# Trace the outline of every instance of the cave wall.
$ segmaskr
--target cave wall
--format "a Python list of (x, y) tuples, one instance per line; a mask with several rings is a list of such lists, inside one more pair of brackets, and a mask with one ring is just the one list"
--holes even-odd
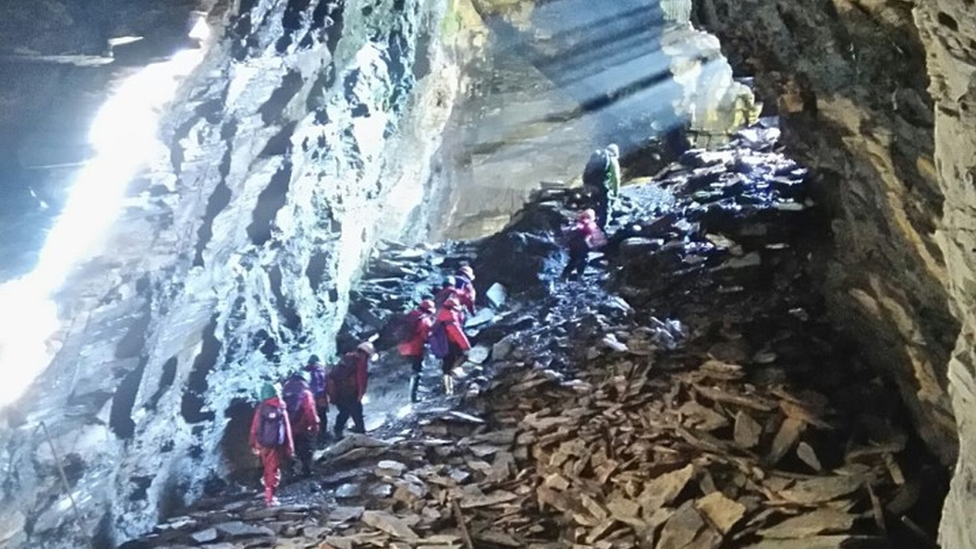
[(759, 95), (774, 102), (782, 116), (789, 149), (818, 170), (824, 197), (837, 215), (833, 223), (835, 246), (824, 275), (835, 318), (861, 341), (871, 361), (897, 381), (923, 439), (947, 466), (955, 463), (955, 473), (943, 514), (939, 543), (945, 549), (976, 548), (976, 532), (969, 518), (976, 498), (973, 413), (976, 408), (976, 357), (973, 349), (976, 305), (976, 131), (976, 15), (972, 0), (905, 1), (891, 0), (825, 0), (803, 3), (772, 0), (696, 0), (696, 18), (719, 35), (736, 68), (756, 75)]
[(926, 47), (930, 82), (929, 90), (935, 102), (935, 123), (936, 167), (941, 188), (945, 197), (943, 217), (936, 237), (943, 251), (949, 274), (948, 287), (952, 311), (963, 324), (949, 362), (949, 378), (959, 435), (959, 457), (943, 515), (940, 539), (943, 549), (960, 549), (976, 547), (976, 529), (972, 524), (972, 513), (976, 499), (976, 425), (973, 420), (976, 409), (976, 353), (974, 337), (976, 330), (976, 12), (972, 0), (941, 0), (918, 4), (915, 19)]
[(699, 22), (716, 33), (736, 70), (756, 76), (757, 94), (771, 104), (782, 117), (784, 139), (791, 153), (816, 170), (821, 198), (833, 212), (834, 245), (821, 273), (835, 320), (860, 342), (867, 358), (895, 380), (911, 410), (920, 436), (949, 465), (957, 454), (955, 424), (948, 392), (947, 366), (959, 327), (948, 307), (948, 271), (936, 235), (946, 200), (935, 169), (933, 104), (928, 92), (924, 45), (913, 22), (911, 2), (826, 0), (799, 3), (782, 0), (697, 0), (694, 11)]
[[(213, 23), (223, 33), (166, 114), (162, 133), (165, 146), (130, 191), (126, 207), (103, 249), (73, 273), (57, 298), (64, 324), (53, 343), (60, 349), (54, 361), (19, 403), (8, 410), (0, 434), (0, 543), (7, 547), (71, 548), (82, 546), (81, 536), (93, 535), (99, 544), (113, 544), (149, 530), (158, 520), (222, 482), (232, 465), (221, 447), (228, 411), (252, 401), (261, 379), (282, 374), (314, 352), (329, 356), (347, 307), (348, 291), (377, 237), (420, 236), (438, 180), (432, 168), (457, 86), (457, 69), (440, 42), (441, 20), (448, 3), (417, 0), (330, 1), (307, 0), (243, 0)], [(56, 459), (38, 428), (42, 421), (49, 429), (82, 517), (77, 521), (58, 479)]]

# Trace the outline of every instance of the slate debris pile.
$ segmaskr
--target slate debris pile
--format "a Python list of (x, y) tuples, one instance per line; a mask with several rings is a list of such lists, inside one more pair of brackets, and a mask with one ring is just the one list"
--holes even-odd
[[(627, 189), (620, 206), (608, 275), (592, 271), (581, 281), (552, 285), (532, 300), (512, 298), (480, 327), (464, 396), (445, 406), (425, 405), (396, 432), (348, 437), (319, 456), (327, 475), (315, 481), (328, 497), (315, 504), (264, 511), (251, 499), (174, 521), (140, 547), (302, 547), (324, 549), (375, 547), (439, 549), (555, 548), (746, 549), (864, 549), (932, 546), (923, 487), (940, 479), (901, 423), (898, 395), (860, 362), (831, 330), (803, 259), (815, 245), (802, 227), (813, 204), (802, 195), (802, 170), (761, 144), (757, 147), (688, 155), (662, 175), (672, 194), (651, 186)], [(411, 283), (429, 284), (472, 249), (421, 252), (394, 246), (367, 278), (358, 299), (406, 296)], [(508, 231), (544, 241), (583, 199), (575, 190), (545, 190)], [(355, 315), (363, 327), (382, 323)], [(594, 283), (606, 278), (617, 295)], [(543, 276), (531, 283), (536, 290), (547, 285)], [(489, 238), (476, 251), (491, 250)]]
[(378, 334), (377, 349), (391, 348), (396, 342), (391, 329), (393, 325), (391, 320), (415, 307), (422, 299), (434, 295), (443, 282), (445, 277), (452, 274), (462, 265), (470, 261), (475, 253), (474, 245), (466, 242), (454, 242), (433, 246), (410, 246), (395, 242), (387, 241), (379, 244), (377, 252), (367, 266), (366, 272), (354, 290), (350, 292), (350, 306), (339, 336), (340, 347), (347, 348)]

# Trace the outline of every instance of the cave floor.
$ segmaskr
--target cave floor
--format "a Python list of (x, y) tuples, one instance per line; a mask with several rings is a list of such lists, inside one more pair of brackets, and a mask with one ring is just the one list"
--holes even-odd
[[(610, 242), (580, 281), (557, 280), (565, 256), (550, 234), (588, 199), (572, 188), (540, 191), (504, 232), (481, 241), (418, 249), (390, 245), (373, 263), (352, 303), (345, 336), (352, 339), (383, 331), (383, 322), (430, 289), (464, 257), (474, 259), (482, 283), (503, 282), (511, 297), (483, 313), (470, 331), (476, 345), (465, 365), (458, 396), (442, 396), (435, 364), (426, 365), (423, 402), (410, 406), (407, 397), (408, 369), (388, 350), (373, 370), (367, 408), (368, 435), (352, 435), (319, 451), (313, 478), (285, 480), (281, 508), (263, 509), (256, 479), (232, 485), (159, 525), (154, 533), (123, 547), (424, 547), (428, 548), (565, 547), (747, 548), (754, 549), (903, 548), (933, 546), (945, 473), (912, 434), (897, 392), (857, 357), (857, 345), (833, 332), (815, 283), (817, 250), (828, 240), (816, 205), (809, 197), (805, 170), (780, 154), (774, 142), (739, 140), (726, 151), (691, 151), (664, 172), (625, 189), (610, 227)], [(507, 238), (526, 244), (522, 249), (496, 245)]]

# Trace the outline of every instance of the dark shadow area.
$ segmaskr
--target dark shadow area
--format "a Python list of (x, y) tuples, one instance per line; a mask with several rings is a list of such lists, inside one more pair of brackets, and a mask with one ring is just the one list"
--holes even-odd
[(207, 378), (216, 365), (223, 344), (215, 336), (219, 318), (215, 314), (210, 323), (204, 330), (201, 350), (195, 359), (182, 397), (181, 414), (185, 421), (191, 424), (212, 421), (215, 417), (213, 411), (203, 411), (206, 404), (205, 395), (209, 387)]
[(143, 358), (137, 367), (123, 378), (113, 398), (110, 413), (109, 428), (121, 439), (131, 439), (135, 430), (135, 424), (132, 418), (132, 412), (146, 366), (147, 360)]
[(286, 161), (272, 177), (268, 185), (259, 195), (257, 204), (252, 216), (252, 222), (247, 228), (248, 235), (253, 243), (257, 246), (262, 246), (271, 239), (274, 220), (279, 210), (285, 205), (292, 172), (292, 166), (290, 162)]

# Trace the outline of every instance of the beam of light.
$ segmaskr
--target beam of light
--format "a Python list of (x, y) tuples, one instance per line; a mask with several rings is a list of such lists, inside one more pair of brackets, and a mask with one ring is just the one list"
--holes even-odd
[[(17, 400), (49, 363), (55, 351), (49, 340), (61, 327), (53, 294), (61, 287), (70, 271), (103, 244), (108, 230), (123, 209), (126, 188), (142, 166), (163, 146), (156, 137), (161, 111), (174, 97), (180, 84), (202, 60), (205, 53), (202, 49), (180, 51), (167, 61), (150, 65), (122, 81), (96, 115), (89, 136), (96, 156), (82, 168), (73, 183), (63, 210), (48, 235), (34, 270), (27, 275), (0, 286), (0, 370), (5, 378), (0, 388), (0, 408)], [(78, 357), (64, 357), (70, 361)]]

